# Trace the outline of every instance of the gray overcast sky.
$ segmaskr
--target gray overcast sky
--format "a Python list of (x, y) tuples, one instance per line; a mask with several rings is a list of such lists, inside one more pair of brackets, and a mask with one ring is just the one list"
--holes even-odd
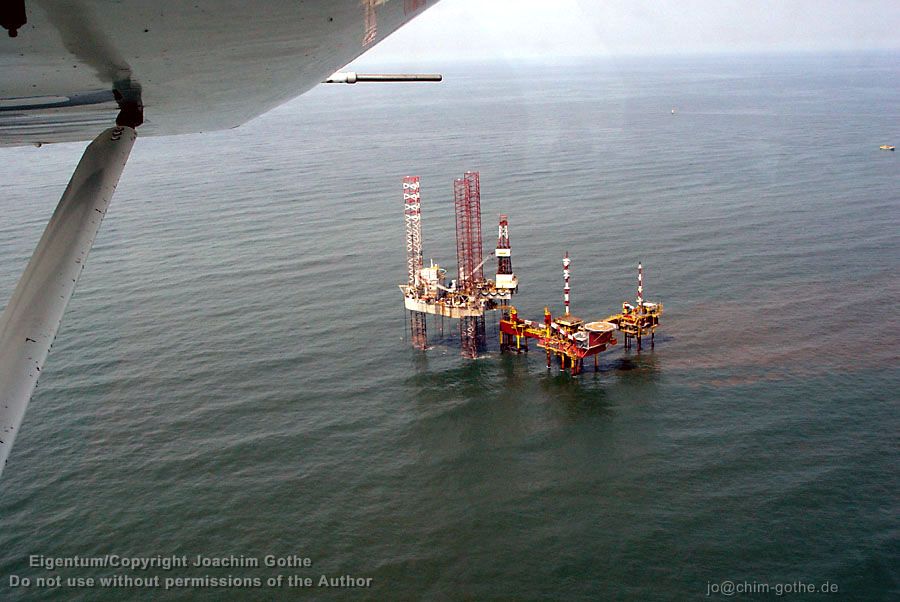
[(893, 49), (900, 49), (900, 0), (443, 0), (370, 52), (364, 62), (406, 60), (415, 55), (416, 62), (479, 58), (610, 56), (735, 51)]

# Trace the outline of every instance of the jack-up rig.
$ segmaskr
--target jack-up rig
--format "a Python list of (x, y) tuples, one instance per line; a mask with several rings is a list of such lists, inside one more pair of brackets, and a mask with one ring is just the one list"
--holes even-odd
[(404, 210), (405, 214), (408, 282), (400, 286), (409, 315), (412, 344), (419, 349), (427, 349), (426, 314), (458, 319), (462, 353), (465, 357), (474, 358), (486, 348), (485, 312), (500, 310), (499, 333), (501, 351), (528, 351), (528, 339), (536, 339), (536, 345), (546, 351), (548, 369), (556, 356), (562, 370), (570, 370), (573, 375), (583, 372), (585, 358), (593, 357), (596, 372), (599, 354), (617, 344), (614, 334), (618, 330), (624, 334), (625, 349), (629, 348), (631, 339), (635, 340), (640, 352), (643, 337), (650, 335), (652, 348), (663, 305), (643, 301), (643, 266), (639, 264), (636, 303), (623, 302), (622, 312), (600, 320), (586, 321), (570, 313), (570, 259), (567, 252), (563, 260), (564, 290), (564, 314), (556, 317), (545, 307), (543, 321), (533, 321), (520, 318), (516, 308), (507, 303), (518, 290), (518, 281), (512, 269), (508, 217), (500, 214), (497, 245), (492, 255), (498, 260), (495, 280), (485, 279), (483, 267), (488, 258), (483, 256), (481, 229), (480, 185), (478, 172), (467, 172), (454, 182), (458, 277), (446, 284), (446, 270), (432, 261), (426, 268), (422, 251), (421, 198), (419, 176), (408, 176), (403, 179)]
[(501, 216), (500, 225), (500, 241), (494, 254), (498, 257), (498, 271), (494, 280), (485, 279), (483, 267), (488, 258), (483, 255), (479, 172), (466, 172), (463, 177), (455, 180), (453, 185), (455, 203), (458, 277), (446, 285), (446, 271), (433, 261), (426, 267), (423, 260), (421, 220), (421, 190), (418, 176), (408, 176), (403, 179), (403, 188), (407, 254), (408, 282), (399, 286), (404, 295), (405, 306), (409, 313), (412, 344), (421, 350), (427, 347), (426, 315), (430, 314), (460, 320), (459, 327), (462, 353), (465, 357), (474, 358), (485, 348), (485, 313), (504, 307), (501, 302), (508, 301), (518, 288), (518, 282), (511, 269), (511, 253), (508, 240), (508, 226), (505, 216)]

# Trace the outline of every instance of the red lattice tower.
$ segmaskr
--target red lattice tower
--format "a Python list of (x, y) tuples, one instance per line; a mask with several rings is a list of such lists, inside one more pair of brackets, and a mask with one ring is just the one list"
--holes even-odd
[(457, 285), (460, 289), (466, 288), (470, 281), (470, 269), (473, 265), (470, 258), (471, 252), (470, 237), (470, 224), (468, 208), (468, 200), (466, 183), (464, 179), (456, 179), (453, 184), (454, 190), (454, 199), (456, 219), (457, 261), (458, 272)]
[(482, 260), (483, 252), (481, 228), (480, 187), (478, 172), (466, 172), (463, 178), (454, 181), (454, 194), (456, 215), (457, 257), (459, 273), (458, 283), (460, 289), (470, 288), (477, 282), (484, 281)]
[(364, 12), (364, 36), (361, 44), (365, 47), (373, 43), (377, 36), (377, 15), (376, 8), (377, 0), (362, 0)]
[(465, 177), (468, 194), (470, 222), (471, 226), (472, 251), (471, 255), (473, 263), (472, 278), (472, 282), (480, 282), (484, 280), (483, 265), (482, 259), (484, 255), (483, 250), (480, 187), (480, 180), (478, 172), (466, 172)]
[[(454, 181), (454, 198), (456, 214), (457, 256), (459, 274), (458, 283), (459, 290), (475, 294), (475, 284), (484, 281), (482, 257), (483, 251), (481, 228), (480, 185), (478, 172), (465, 172), (464, 177)], [(483, 315), (466, 317), (460, 319), (460, 331), (462, 354), (473, 359), (485, 346), (485, 323)]]
[(418, 11), (425, 6), (426, 2), (425, 0), (404, 0), (404, 15), (408, 15), (414, 13)]

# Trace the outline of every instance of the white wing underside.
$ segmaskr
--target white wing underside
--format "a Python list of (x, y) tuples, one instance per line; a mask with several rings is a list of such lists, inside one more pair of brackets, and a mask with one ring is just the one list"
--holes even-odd
[(26, 0), (27, 23), (12, 38), (0, 29), (0, 146), (90, 140), (113, 121), (120, 108), (112, 90), (139, 97), (144, 107), (144, 123), (139, 130), (142, 136), (196, 132), (233, 128), (312, 88), (437, 0), (184, 0)]

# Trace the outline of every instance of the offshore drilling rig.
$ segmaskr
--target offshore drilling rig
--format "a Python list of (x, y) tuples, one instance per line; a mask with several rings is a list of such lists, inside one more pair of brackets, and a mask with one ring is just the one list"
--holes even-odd
[(400, 286), (409, 315), (410, 332), (413, 346), (420, 349), (427, 349), (427, 314), (458, 319), (462, 355), (474, 359), (486, 346), (485, 313), (504, 307), (518, 288), (518, 281), (512, 270), (507, 217), (501, 214), (498, 231), (498, 245), (492, 254), (498, 259), (498, 268), (494, 280), (485, 279), (483, 267), (489, 257), (483, 255), (480, 186), (479, 173), (469, 171), (453, 182), (456, 223), (457, 259), (458, 273), (456, 279), (446, 282), (447, 271), (432, 261), (426, 268), (424, 261), (421, 219), (421, 189), (418, 175), (403, 178), (403, 190), (406, 239), (408, 282)]
[[(473, 359), (486, 348), (485, 312), (500, 310), (502, 315), (498, 323), (501, 351), (528, 351), (528, 339), (535, 339), (537, 346), (546, 351), (548, 369), (556, 357), (562, 370), (570, 370), (573, 375), (583, 372), (585, 358), (593, 358), (596, 371), (599, 354), (616, 345), (615, 331), (622, 332), (626, 350), (633, 339), (640, 352), (643, 338), (649, 335), (652, 348), (663, 307), (661, 303), (645, 302), (643, 296), (643, 266), (639, 263), (636, 303), (623, 302), (621, 313), (608, 316), (602, 320), (586, 321), (570, 313), (570, 259), (567, 252), (563, 260), (563, 289), (564, 313), (554, 317), (546, 306), (542, 321), (524, 320), (509, 302), (518, 289), (518, 280), (512, 269), (508, 217), (500, 214), (496, 249), (489, 255), (483, 255), (479, 173), (469, 171), (453, 183), (455, 212), (458, 274), (456, 279), (446, 282), (447, 270), (432, 261), (425, 267), (424, 260), (421, 215), (421, 189), (418, 175), (403, 178), (403, 187), (408, 279), (406, 284), (399, 285), (404, 297), (405, 308), (409, 313), (409, 327), (413, 347), (427, 349), (427, 314), (459, 320), (459, 331), (462, 355)], [(484, 278), (484, 266), (490, 255), (497, 259), (497, 271), (494, 280)]]

